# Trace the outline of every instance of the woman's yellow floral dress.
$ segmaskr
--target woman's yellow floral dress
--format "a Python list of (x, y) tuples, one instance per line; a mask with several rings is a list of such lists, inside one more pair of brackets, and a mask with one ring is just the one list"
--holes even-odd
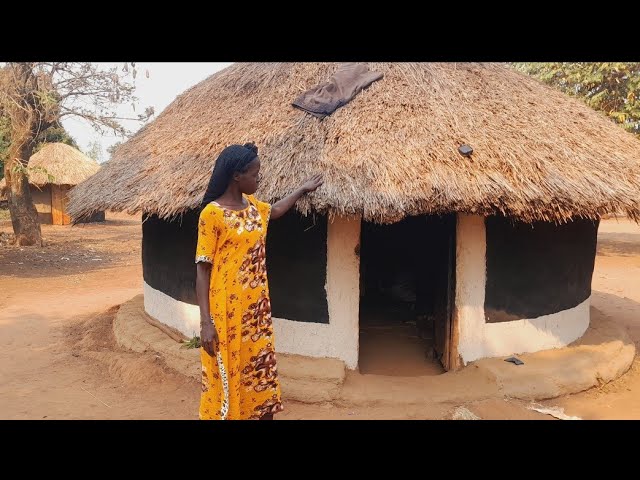
[(266, 237), (271, 208), (269, 204), (258, 201), (252, 196), (246, 196), (248, 207), (240, 211), (228, 210), (213, 202), (206, 206), (200, 214), (196, 255), (196, 263), (203, 261), (212, 264), (212, 269), (209, 295), (210, 309), (220, 341), (217, 358), (213, 358), (201, 348), (202, 377), (202, 391), (199, 415), (201, 419), (257, 419), (266, 414), (273, 414), (283, 410), (277, 374), (272, 320), (266, 266)]

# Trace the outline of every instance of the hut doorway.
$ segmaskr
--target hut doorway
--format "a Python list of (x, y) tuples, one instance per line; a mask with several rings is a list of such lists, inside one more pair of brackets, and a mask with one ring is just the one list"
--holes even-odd
[(437, 375), (450, 368), (450, 352), (455, 281), (455, 215), (442, 216), (421, 216), (409, 217), (389, 226), (362, 222), (360, 257), (360, 325), (359, 368), (361, 373), (408, 376)]

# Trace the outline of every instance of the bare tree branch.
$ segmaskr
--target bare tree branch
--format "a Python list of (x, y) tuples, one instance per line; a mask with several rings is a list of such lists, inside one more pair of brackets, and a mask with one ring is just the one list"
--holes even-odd
[(123, 121), (133, 121), (146, 122), (154, 113), (153, 108), (147, 108), (143, 113), (130, 117), (119, 114), (118, 106), (130, 104), (134, 107), (138, 99), (134, 96), (136, 72), (135, 63), (127, 64), (121, 69), (85, 62), (53, 62), (19, 63), (10, 62), (0, 66), (0, 110), (4, 118), (9, 120), (9, 147), (4, 168), (8, 186), (11, 190), (10, 207), (16, 238), (23, 238), (25, 244), (39, 244), (41, 240), (37, 214), (33, 206), (24, 170), (17, 167), (26, 165), (42, 132), (54, 125), (59, 125), (61, 117), (74, 116), (86, 120), (99, 132), (109, 129), (119, 136), (125, 136), (130, 133), (124, 126)]

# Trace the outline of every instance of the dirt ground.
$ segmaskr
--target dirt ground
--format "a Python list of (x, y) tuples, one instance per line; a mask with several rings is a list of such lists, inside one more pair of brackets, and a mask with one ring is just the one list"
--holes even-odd
[[(140, 218), (107, 213), (107, 222), (73, 227), (43, 226), (44, 248), (16, 247), (7, 244), (11, 233), (10, 223), (0, 221), (0, 419), (197, 419), (200, 387), (198, 383), (170, 370), (154, 354), (140, 354), (123, 351), (115, 345), (111, 325), (118, 305), (141, 293)], [(611, 219), (601, 222), (596, 265), (593, 281), (593, 306), (626, 327), (640, 349), (640, 226), (628, 221)], [(330, 404), (308, 405), (289, 402), (279, 419), (430, 419), (453, 418), (510, 419), (549, 419), (553, 417), (528, 410), (529, 403), (509, 399), (495, 399), (464, 405), (421, 405), (398, 409), (387, 406), (339, 407)], [(588, 419), (640, 419), (640, 364), (637, 358), (630, 371), (612, 383), (578, 394), (541, 402), (544, 407), (563, 407), (566, 414)]]

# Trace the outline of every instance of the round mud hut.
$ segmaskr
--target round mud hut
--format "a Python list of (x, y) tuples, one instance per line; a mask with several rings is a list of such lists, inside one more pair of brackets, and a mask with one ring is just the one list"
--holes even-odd
[[(68, 199), (68, 192), (76, 185), (99, 171), (100, 165), (95, 161), (76, 149), (63, 143), (50, 143), (45, 145), (31, 157), (28, 163), (30, 189), (33, 201), (41, 224), (66, 225), (71, 223), (67, 209)], [(90, 215), (83, 217), (82, 222), (101, 222), (105, 220), (104, 210), (97, 210)], [(6, 178), (0, 181), (0, 195), (8, 199), (8, 193), (6, 186)]]
[[(190, 337), (199, 332), (194, 263), (198, 210), (217, 155), (228, 144), (252, 141), (259, 145), (263, 176), (257, 197), (270, 203), (282, 198), (313, 173), (323, 172), (325, 183), (319, 190), (297, 203), (297, 210), (270, 224), (267, 239), (268, 269), (278, 352), (341, 359), (349, 369), (384, 363), (395, 355), (418, 349), (417, 363), (430, 351), (442, 370), (456, 369), (472, 360), (562, 347), (582, 336), (590, 322), (590, 300), (599, 218), (620, 210), (636, 221), (640, 218), (640, 141), (585, 104), (501, 64), (437, 63), (364, 64), (365, 71), (381, 76), (365, 88), (339, 89), (341, 63), (233, 64), (183, 93), (160, 115), (119, 148), (110, 163), (71, 192), (70, 212), (77, 219), (108, 209), (143, 214), (142, 254), (145, 310), (150, 316)], [(325, 112), (297, 108), (294, 101), (324, 91), (335, 103)], [(399, 349), (385, 353), (396, 342)]]

